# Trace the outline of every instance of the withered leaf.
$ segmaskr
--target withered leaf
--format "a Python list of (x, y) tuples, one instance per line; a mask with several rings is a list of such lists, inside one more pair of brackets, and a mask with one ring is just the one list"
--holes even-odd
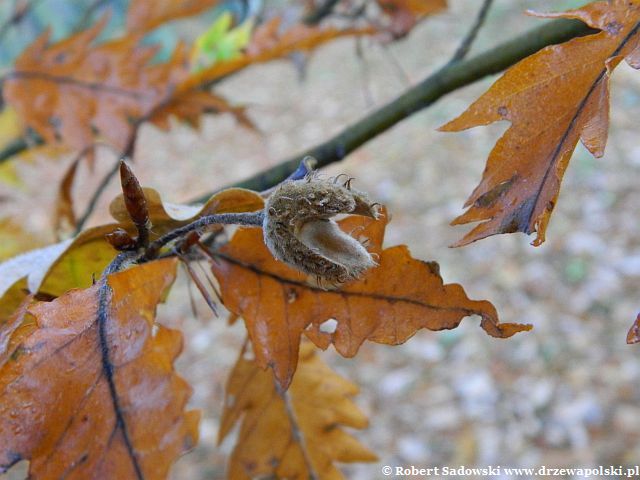
[(0, 473), (21, 459), (30, 459), (30, 478), (107, 479), (164, 479), (176, 457), (192, 448), (197, 440), (198, 412), (184, 410), (191, 391), (184, 380), (174, 372), (173, 363), (181, 349), (182, 340), (179, 332), (154, 324), (155, 309), (174, 280), (176, 263), (172, 260), (163, 260), (132, 268), (113, 275), (86, 290), (73, 290), (50, 302), (35, 302), (24, 310), (25, 319), (32, 318), (31, 328), (19, 334), (19, 341), (9, 341), (10, 350), (0, 366)]
[(633, 324), (630, 328), (627, 335), (627, 344), (633, 344), (640, 343), (640, 312), (636, 318)]
[[(0, 296), (22, 277), (29, 276), (29, 290), (33, 293), (40, 291), (52, 296), (58, 296), (73, 288), (87, 288), (113, 258), (116, 252), (105, 236), (120, 228), (131, 237), (135, 236), (136, 231), (127, 211), (123, 196), (119, 195), (112, 202), (110, 209), (112, 216), (119, 222), (87, 229), (74, 238), (37, 250), (31, 251), (0, 264)], [(203, 205), (181, 205), (164, 202), (154, 189), (143, 188), (149, 211), (149, 217), (154, 227), (150, 234), (152, 240), (172, 229), (177, 228), (206, 214), (255, 211), (263, 207), (263, 201), (260, 195), (250, 190), (235, 188), (225, 189), (215, 194)]]
[[(367, 428), (368, 420), (351, 399), (358, 393), (358, 387), (332, 371), (314, 351), (314, 346), (305, 342), (301, 347), (299, 370), (288, 392), (290, 400), (289, 412), (281, 391), (276, 388), (272, 372), (263, 370), (253, 361), (240, 356), (229, 378), (225, 394), (225, 406), (222, 417), (219, 437), (221, 442), (241, 419), (239, 435), (229, 462), (228, 475), (229, 480), (247, 480), (264, 476), (302, 480), (312, 477), (307, 461), (319, 480), (336, 480), (344, 478), (333, 462), (369, 462), (378, 459), (375, 455), (340, 427)], [(290, 413), (294, 414), (294, 425)]]
[(6, 293), (11, 289), (14, 284), (22, 279), (27, 279), (29, 283), (25, 282), (25, 287), (34, 293), (38, 289), (46, 273), (51, 267), (69, 247), (72, 243), (72, 240), (67, 240), (49, 246), (29, 251), (14, 257), (0, 264), (0, 298), (3, 298)]
[(612, 70), (624, 59), (634, 68), (640, 68), (640, 0), (611, 0), (591, 3), (579, 9), (557, 14), (539, 15), (545, 17), (560, 17), (580, 19), (601, 33), (573, 39), (563, 44), (547, 47), (510, 68), (494, 85), (459, 117), (442, 127), (442, 131), (457, 131), (502, 120), (512, 122), (509, 128), (496, 144), (489, 157), (482, 180), (466, 202), (467, 211), (454, 220), (454, 224), (481, 222), (455, 245), (464, 245), (494, 234), (515, 232), (536, 233), (533, 246), (543, 243), (548, 222), (557, 201), (561, 181), (572, 153), (579, 139), (596, 158), (604, 154), (609, 121), (609, 78)]
[[(223, 303), (232, 312), (244, 318), (254, 349), (258, 365), (263, 368), (271, 365), (278, 381), (285, 387), (290, 383), (297, 365), (299, 344), (303, 332), (318, 346), (326, 348), (333, 343), (337, 351), (345, 357), (353, 357), (365, 340), (394, 345), (403, 343), (421, 329), (439, 330), (455, 328), (465, 316), (476, 315), (482, 316), (481, 325), (489, 335), (504, 338), (532, 327), (528, 325), (499, 323), (494, 306), (487, 301), (471, 301), (459, 284), (444, 285), (435, 262), (423, 262), (412, 258), (406, 246), (381, 249), (386, 222), (357, 217), (349, 217), (340, 223), (345, 232), (357, 231), (369, 240), (369, 250), (379, 255), (379, 266), (368, 271), (362, 279), (346, 284), (340, 290), (326, 291), (310, 285), (303, 274), (274, 259), (264, 245), (261, 232), (254, 229), (240, 229), (229, 243), (216, 252), (211, 267), (220, 284)], [(322, 324), (329, 319), (338, 320), (334, 333), (323, 332)]]
[(132, 0), (128, 9), (126, 23), (128, 32), (146, 32), (168, 21), (190, 16), (195, 15), (215, 6), (220, 0), (154, 0), (152, 3), (147, 0)]
[(447, 0), (377, 0), (378, 5), (380, 6), (384, 13), (390, 17), (391, 23), (388, 29), (397, 37), (402, 37), (409, 33), (414, 26), (421, 20), (427, 16), (438, 12), (447, 8)]
[(284, 57), (296, 51), (305, 50), (311, 50), (329, 41), (344, 36), (365, 35), (374, 33), (374, 28), (349, 28), (345, 29), (312, 27), (301, 24), (298, 24), (281, 33), (281, 19), (277, 17), (257, 27), (251, 42), (243, 55), (227, 60), (218, 62), (209, 67), (194, 73), (177, 87), (178, 93), (191, 90), (198, 85), (205, 85), (244, 68), (252, 64), (265, 62)]
[(24, 51), (15, 62), (15, 70), (9, 74), (4, 84), (4, 99), (13, 107), (24, 124), (32, 128), (48, 143), (60, 142), (77, 150), (84, 149), (92, 145), (96, 137), (102, 138), (121, 152), (128, 146), (139, 122), (146, 119), (166, 128), (168, 116), (182, 114), (189, 123), (197, 123), (196, 117), (206, 112), (228, 111), (239, 116), (242, 122), (249, 123), (242, 111), (232, 107), (219, 97), (204, 91), (192, 92), (181, 90), (178, 95), (175, 87), (190, 76), (188, 52), (182, 43), (177, 46), (171, 59), (165, 63), (150, 63), (157, 49), (139, 44), (142, 36), (133, 34), (95, 45), (95, 40), (105, 25), (105, 18), (92, 27), (54, 44), (49, 44), (49, 34), (45, 33)]
[(59, 186), (53, 223), (54, 229), (59, 239), (65, 231), (73, 229), (76, 223), (76, 217), (73, 202), (72, 190), (79, 164), (84, 155), (80, 154), (72, 162), (65, 173)]
[[(199, 217), (215, 213), (249, 212), (258, 210), (263, 207), (263, 198), (255, 191), (239, 188), (230, 188), (222, 190), (216, 193), (203, 205), (187, 205), (175, 204), (163, 201), (156, 190), (149, 188), (142, 188), (146, 200), (150, 220), (154, 226), (154, 234), (158, 235), (193, 221)], [(126, 207), (123, 195), (118, 195), (109, 206), (111, 215), (124, 227), (133, 226)]]

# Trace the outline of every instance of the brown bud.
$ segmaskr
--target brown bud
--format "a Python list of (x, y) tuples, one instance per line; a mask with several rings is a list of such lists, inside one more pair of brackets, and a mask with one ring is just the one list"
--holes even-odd
[(125, 206), (131, 219), (138, 231), (138, 242), (141, 246), (145, 246), (148, 242), (148, 232), (151, 225), (146, 198), (143, 190), (140, 184), (130, 168), (126, 164), (123, 160), (120, 163), (120, 176)]
[(351, 178), (342, 184), (337, 183), (340, 177), (329, 179), (321, 179), (316, 175), (312, 174), (303, 180), (285, 182), (278, 187), (269, 198), (265, 206), (265, 218), (263, 226), (265, 243), (276, 258), (316, 278), (320, 285), (337, 285), (359, 277), (366, 270), (376, 265), (370, 254), (361, 243), (341, 230), (332, 218), (339, 214), (356, 214), (377, 218), (376, 206), (370, 202), (366, 194), (350, 189)]
[(131, 237), (128, 232), (121, 228), (116, 228), (113, 232), (106, 234), (105, 237), (106, 241), (113, 246), (116, 250), (120, 251), (131, 250), (136, 247), (136, 240)]

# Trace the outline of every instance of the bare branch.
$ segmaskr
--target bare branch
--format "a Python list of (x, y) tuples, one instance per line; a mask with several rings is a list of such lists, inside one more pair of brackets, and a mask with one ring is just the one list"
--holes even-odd
[(81, 231), (95, 208), (100, 197), (109, 184), (111, 180), (119, 171), (121, 158), (126, 158), (124, 157), (118, 157), (112, 168), (106, 174), (94, 192), (83, 213), (78, 219), (74, 233), (76, 235)]
[(291, 432), (293, 439), (299, 446), (301, 450), (304, 462), (308, 472), (308, 476), (309, 480), (317, 480), (320, 478), (315, 471), (308, 452), (307, 451), (304, 436), (299, 426), (293, 405), (292, 404), (289, 392), (283, 389), (277, 380), (274, 375), (273, 381), (276, 391), (283, 401), (285, 409), (291, 428)]
[[(445, 66), (395, 99), (344, 130), (325, 142), (234, 185), (235, 186), (259, 191), (267, 189), (281, 182), (294, 170), (305, 156), (313, 156), (318, 162), (317, 167), (320, 168), (343, 159), (350, 153), (373, 138), (415, 113), (430, 106), (445, 95), (490, 75), (498, 73), (548, 45), (564, 42), (572, 38), (598, 32), (577, 20), (558, 19), (543, 25), (474, 57)], [(212, 192), (193, 200), (193, 202), (202, 202), (211, 197)]]
[(201, 217), (193, 222), (184, 226), (171, 231), (149, 244), (149, 246), (139, 259), (140, 263), (156, 258), (161, 248), (177, 239), (181, 238), (193, 231), (199, 230), (211, 225), (217, 224), (222, 225), (241, 225), (246, 226), (261, 227), (263, 222), (264, 216), (262, 211), (257, 212), (237, 213), (225, 213), (208, 215)]
[(74, 78), (74, 77), (55, 75), (37, 71), (13, 70), (3, 77), (3, 81), (18, 79), (35, 79), (48, 81), (59, 84), (66, 84), (91, 91), (99, 94), (100, 93), (112, 94), (137, 99), (152, 98), (155, 94), (137, 90), (129, 90), (117, 87), (107, 85), (97, 82), (90, 82)]
[(465, 37), (449, 62), (449, 64), (455, 63), (464, 59), (468, 53), (480, 30), (485, 20), (493, 2), (493, 0), (484, 0), (483, 4), (470, 30)]
[(112, 169), (108, 171), (94, 192), (83, 214), (79, 219), (76, 225), (75, 232), (76, 236), (81, 231), (95, 208), (100, 197), (114, 176), (119, 172), (120, 166), (120, 162), (132, 159), (135, 149), (136, 143), (138, 136), (138, 131), (141, 125), (154, 115), (157, 111), (165, 107), (172, 100), (172, 92), (170, 92), (164, 100), (156, 105), (144, 115), (136, 120), (133, 126), (127, 143), (122, 151), (119, 155)]

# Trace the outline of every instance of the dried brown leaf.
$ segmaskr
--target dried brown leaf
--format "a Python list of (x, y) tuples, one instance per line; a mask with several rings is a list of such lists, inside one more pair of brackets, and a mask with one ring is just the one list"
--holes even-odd
[(353, 28), (345, 29), (312, 27), (301, 24), (295, 25), (284, 32), (280, 31), (281, 19), (276, 17), (257, 28), (245, 54), (228, 60), (217, 62), (210, 67), (193, 74), (177, 87), (179, 93), (189, 91), (200, 85), (205, 85), (253, 64), (265, 62), (284, 57), (296, 51), (305, 50), (311, 50), (327, 42), (340, 37), (371, 34), (376, 31), (372, 28)]
[(614, 0), (595, 2), (567, 13), (539, 15), (545, 17), (559, 17), (580, 19), (601, 33), (573, 39), (560, 45), (546, 47), (510, 68), (492, 87), (460, 116), (442, 127), (442, 131), (457, 131), (506, 119), (512, 123), (491, 152), (481, 181), (466, 202), (467, 211), (454, 220), (453, 224), (480, 223), (455, 245), (461, 246), (494, 234), (518, 232), (537, 233), (533, 246), (543, 243), (548, 222), (556, 204), (562, 178), (578, 140), (596, 157), (603, 156), (609, 123), (609, 78), (612, 70), (624, 59), (634, 68), (640, 68), (640, 0)]
[(133, 34), (95, 45), (95, 40), (105, 25), (105, 18), (92, 27), (54, 44), (49, 44), (49, 34), (45, 33), (24, 51), (15, 62), (15, 68), (4, 81), (4, 99), (13, 107), (24, 124), (32, 128), (48, 143), (60, 142), (77, 150), (89, 148), (98, 136), (121, 152), (129, 148), (139, 122), (149, 120), (165, 128), (171, 115), (184, 115), (183, 119), (192, 124), (197, 123), (198, 114), (215, 111), (227, 111), (233, 113), (244, 123), (250, 123), (241, 109), (232, 108), (220, 97), (204, 91), (177, 91), (175, 87), (189, 77), (190, 69), (187, 49), (180, 43), (171, 58), (167, 63), (150, 63), (157, 49), (139, 44), (142, 36)]
[(220, 1), (218, 0), (155, 0), (151, 2), (148, 0), (132, 0), (128, 9), (126, 22), (127, 30), (131, 32), (146, 32), (168, 21), (195, 15), (213, 7)]
[[(371, 269), (359, 280), (347, 284), (339, 290), (327, 291), (308, 284), (305, 275), (275, 260), (264, 245), (261, 232), (254, 229), (240, 229), (229, 243), (216, 252), (211, 267), (220, 284), (223, 303), (231, 312), (244, 318), (256, 355), (258, 365), (263, 368), (272, 367), (279, 382), (285, 387), (291, 382), (297, 364), (299, 343), (303, 332), (318, 346), (326, 348), (332, 343), (340, 354), (346, 357), (353, 357), (365, 340), (394, 345), (405, 342), (420, 329), (438, 330), (455, 328), (465, 316), (476, 315), (482, 316), (481, 325), (489, 335), (504, 338), (532, 327), (528, 325), (500, 324), (494, 306), (487, 301), (471, 301), (459, 284), (444, 285), (436, 262), (424, 262), (412, 258), (404, 245), (381, 250), (386, 222), (360, 217), (350, 217), (341, 222), (341, 228), (367, 238), (369, 250), (379, 255), (379, 267)], [(322, 325), (329, 319), (337, 320), (335, 331), (329, 334)]]
[[(229, 378), (225, 394), (225, 407), (222, 417), (219, 437), (221, 441), (227, 436), (235, 424), (241, 421), (240, 431), (229, 464), (228, 479), (233, 480), (247, 480), (264, 476), (304, 480), (311, 477), (308, 461), (319, 480), (336, 480), (344, 478), (333, 462), (374, 462), (378, 457), (340, 427), (367, 428), (368, 420), (351, 399), (358, 393), (358, 387), (335, 373), (322, 361), (308, 342), (301, 346), (299, 370), (288, 392), (291, 412), (275, 385), (272, 373), (261, 369), (254, 361), (240, 357)], [(289, 413), (294, 415), (294, 424)]]
[(107, 479), (141, 478), (164, 479), (177, 456), (192, 448), (197, 439), (198, 412), (184, 410), (191, 388), (174, 372), (173, 363), (181, 349), (181, 333), (154, 324), (155, 308), (175, 278), (175, 261), (166, 260), (151, 263), (109, 276), (105, 282), (84, 290), (74, 290), (50, 302), (40, 302), (28, 305), (25, 316), (33, 319), (27, 333), (23, 332), (0, 367), (0, 473), (22, 459), (30, 459), (30, 478)]

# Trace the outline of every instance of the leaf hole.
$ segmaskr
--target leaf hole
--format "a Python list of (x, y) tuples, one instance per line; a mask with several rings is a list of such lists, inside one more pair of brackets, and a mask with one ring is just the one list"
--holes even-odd
[(255, 360), (255, 356), (252, 350), (253, 349), (247, 348), (243, 353), (242, 358), (246, 361), (253, 361)]
[(336, 319), (332, 318), (331, 318), (320, 324), (319, 328), (320, 332), (329, 334), (333, 334), (336, 331), (338, 323)]

